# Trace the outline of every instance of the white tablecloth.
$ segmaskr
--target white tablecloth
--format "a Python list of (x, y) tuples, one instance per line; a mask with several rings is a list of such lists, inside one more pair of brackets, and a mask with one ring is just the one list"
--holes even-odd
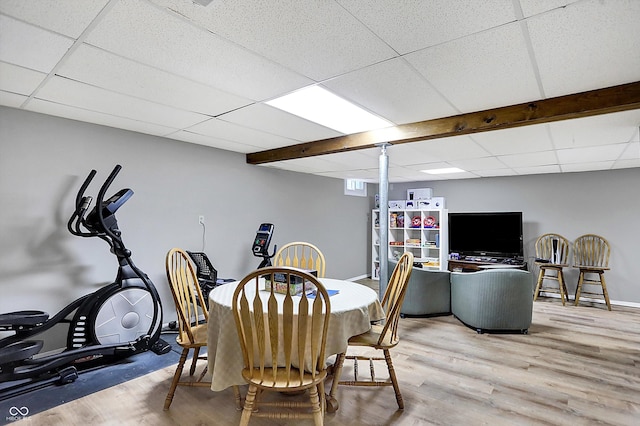
[[(232, 282), (215, 288), (209, 295), (210, 302), (208, 332), (208, 355), (209, 371), (212, 375), (211, 390), (220, 391), (234, 385), (241, 385), (246, 384), (241, 374), (243, 366), (243, 357), (238, 339), (234, 317), (231, 308), (233, 293), (239, 282)], [(327, 290), (338, 290), (339, 293), (330, 297), (331, 305), (331, 313), (326, 348), (326, 357), (346, 351), (348, 339), (353, 336), (363, 333), (370, 329), (372, 321), (383, 319), (385, 315), (376, 292), (369, 287), (349, 281), (321, 278), (320, 280)], [(260, 292), (265, 294), (265, 301), (269, 292)]]

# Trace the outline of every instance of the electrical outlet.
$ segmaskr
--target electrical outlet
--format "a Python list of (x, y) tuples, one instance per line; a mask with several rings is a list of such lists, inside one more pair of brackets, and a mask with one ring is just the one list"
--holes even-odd
[(200, 224), (204, 224), (205, 222), (205, 220), (204, 215), (200, 215), (198, 218), (198, 223)]

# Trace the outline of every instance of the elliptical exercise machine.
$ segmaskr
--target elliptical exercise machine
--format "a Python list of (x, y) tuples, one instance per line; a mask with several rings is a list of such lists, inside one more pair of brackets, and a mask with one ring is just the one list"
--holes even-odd
[[(151, 350), (159, 355), (169, 352), (172, 347), (160, 338), (162, 319), (161, 301), (156, 288), (148, 276), (133, 263), (130, 250), (125, 247), (114, 213), (133, 195), (132, 189), (122, 189), (104, 201), (104, 195), (122, 168), (117, 164), (99, 190), (94, 208), (86, 215), (93, 198), (84, 194), (97, 172), (92, 170), (78, 191), (75, 202), (75, 209), (66, 227), (74, 235), (82, 237), (97, 237), (107, 242), (118, 261), (118, 271), (114, 282), (74, 301), (51, 318), (46, 312), (31, 310), (0, 314), (0, 331), (11, 331), (15, 333), (0, 340), (0, 383), (17, 381), (15, 385), (0, 389), (0, 400), (18, 393), (26, 386), (45, 380), (62, 384), (75, 381), (79, 369), (105, 364), (138, 353)], [(32, 340), (34, 336), (44, 332), (59, 323), (69, 323), (66, 345), (61, 351), (51, 354), (38, 354), (43, 346), (43, 340)]]

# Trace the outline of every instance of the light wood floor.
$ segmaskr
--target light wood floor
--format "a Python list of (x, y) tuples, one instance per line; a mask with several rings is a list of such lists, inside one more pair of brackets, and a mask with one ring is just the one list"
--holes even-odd
[[(610, 313), (602, 306), (563, 306), (558, 299), (542, 299), (534, 303), (533, 324), (528, 335), (502, 334), (477, 334), (450, 316), (431, 318), (406, 318), (401, 321), (401, 342), (392, 354), (405, 402), (405, 410), (398, 412), (392, 388), (340, 388), (337, 396), (341, 406), (337, 414), (326, 414), (326, 425), (636, 425), (640, 425), (640, 310), (615, 306)], [(179, 388), (170, 410), (164, 413), (162, 406), (174, 369), (167, 368), (33, 416), (15, 424), (61, 425), (233, 425), (239, 422), (240, 412), (236, 411), (231, 390), (216, 393), (204, 388)], [(299, 421), (271, 421), (255, 418), (251, 425), (312, 424)], [(375, 369), (378, 376), (386, 375), (383, 365)], [(345, 375), (353, 369), (345, 365)], [(369, 371), (365, 365), (359, 371)]]

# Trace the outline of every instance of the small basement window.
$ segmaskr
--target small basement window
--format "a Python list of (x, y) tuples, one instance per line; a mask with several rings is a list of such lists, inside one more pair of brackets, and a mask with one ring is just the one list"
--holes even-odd
[(347, 195), (365, 197), (367, 196), (367, 185), (365, 181), (357, 179), (345, 179), (344, 194)]

